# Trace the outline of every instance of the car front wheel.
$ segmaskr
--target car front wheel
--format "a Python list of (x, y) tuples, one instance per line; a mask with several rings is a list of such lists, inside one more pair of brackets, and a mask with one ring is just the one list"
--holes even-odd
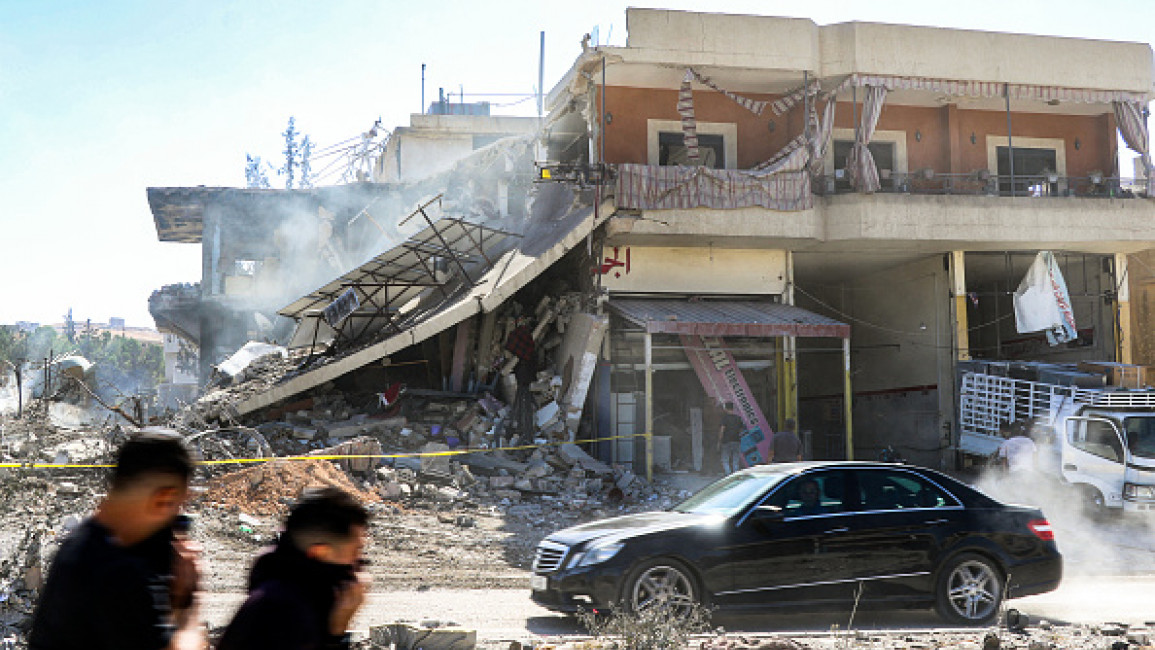
[(677, 616), (687, 616), (699, 601), (699, 597), (694, 579), (690, 571), (681, 563), (671, 559), (660, 559), (646, 562), (631, 571), (624, 590), (624, 602), (629, 611), (638, 612), (656, 607), (670, 610), (671, 614)]
[(936, 587), (936, 609), (943, 618), (955, 624), (968, 625), (986, 625), (997, 617), (1003, 596), (1002, 575), (994, 562), (983, 556), (972, 553), (964, 553), (950, 560), (939, 574)]

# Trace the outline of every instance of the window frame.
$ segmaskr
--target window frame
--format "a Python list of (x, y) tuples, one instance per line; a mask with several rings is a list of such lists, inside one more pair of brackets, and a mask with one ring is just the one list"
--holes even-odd
[[(894, 167), (891, 171), (893, 175), (904, 175), (909, 174), (907, 148), (907, 133), (903, 130), (876, 130), (870, 143), (888, 143), (894, 146)], [(833, 128), (831, 138), (831, 143), (827, 150), (824, 162), (824, 175), (829, 179), (835, 178), (834, 140), (854, 142), (855, 138), (855, 128)]]
[(1047, 138), (1025, 137), (1016, 136), (1009, 138), (1005, 135), (986, 135), (987, 157), (987, 169), (990, 174), (998, 176), (998, 151), (1000, 147), (1031, 149), (1044, 149), (1054, 151), (1056, 167), (1055, 172), (1059, 178), (1057, 190), (1059, 194), (1065, 191), (1068, 184), (1067, 180), (1066, 141), (1061, 138)]
[[(731, 122), (697, 122), (697, 133), (709, 135), (720, 135), (722, 139), (723, 161), (719, 169), (737, 169), (737, 123)], [(682, 133), (682, 123), (678, 120), (669, 120), (647, 119), (647, 164), (651, 166), (658, 166), (660, 158), (659, 143), (659, 134), (663, 132)]]

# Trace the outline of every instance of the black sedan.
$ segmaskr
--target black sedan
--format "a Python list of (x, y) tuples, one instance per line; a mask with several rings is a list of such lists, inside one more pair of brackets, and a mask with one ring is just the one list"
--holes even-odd
[(848, 462), (785, 463), (749, 468), (720, 479), (670, 510), (618, 517), (568, 528), (549, 535), (537, 548), (532, 577), (532, 599), (554, 611), (602, 610), (617, 606), (636, 611), (657, 604), (685, 609), (693, 602), (721, 610), (791, 607), (809, 611), (862, 607), (904, 608), (935, 607), (942, 617), (955, 624), (986, 624), (997, 617), (1001, 600), (1051, 591), (1058, 587), (1063, 567), (1050, 524), (1038, 509), (1003, 504), (940, 472), (908, 465)]

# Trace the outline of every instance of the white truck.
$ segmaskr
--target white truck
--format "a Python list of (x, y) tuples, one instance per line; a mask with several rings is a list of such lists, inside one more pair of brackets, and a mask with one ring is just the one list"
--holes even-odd
[(1155, 389), (1086, 388), (1037, 382), (979, 372), (963, 371), (960, 378), (960, 451), (975, 456), (989, 457), (997, 452), (1008, 423), (1021, 422), (1030, 428), (1038, 449), (1037, 466), (1040, 472), (1070, 486), (1077, 494), (1088, 514), (1100, 515), (1110, 512), (1155, 512)]

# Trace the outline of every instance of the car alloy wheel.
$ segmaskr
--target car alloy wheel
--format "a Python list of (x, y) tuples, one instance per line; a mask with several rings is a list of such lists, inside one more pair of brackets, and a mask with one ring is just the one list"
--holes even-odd
[(991, 561), (977, 554), (963, 554), (952, 560), (940, 575), (937, 598), (938, 610), (943, 617), (955, 623), (974, 625), (986, 624), (996, 618), (1003, 595), (1003, 588), (1001, 574)]
[(658, 561), (644, 565), (635, 572), (633, 580), (628, 584), (627, 603), (631, 611), (637, 612), (656, 607), (670, 610), (673, 615), (688, 615), (697, 601), (694, 582), (685, 568), (671, 561)]

